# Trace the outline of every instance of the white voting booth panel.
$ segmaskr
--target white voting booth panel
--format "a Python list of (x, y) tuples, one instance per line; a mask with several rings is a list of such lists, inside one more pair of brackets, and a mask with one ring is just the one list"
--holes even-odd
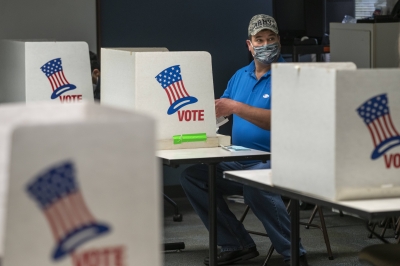
[(119, 107), (130, 109), (135, 109), (135, 64), (136, 66), (135, 57), (136, 52), (168, 52), (168, 48), (158, 47), (153, 48), (149, 47), (133, 48), (125, 47), (127, 48), (101, 48), (101, 68), (102, 72), (101, 81), (101, 103), (113, 105)]
[(148, 116), (91, 103), (62, 104), (45, 102), (30, 104), (5, 104), (0, 107), (0, 166), (0, 254), (2, 266), (29, 265), (87, 266), (160, 265), (162, 261), (161, 244), (161, 189), (159, 168), (155, 157), (155, 121)]
[(369, 69), (357, 70), (353, 63), (325, 63), (303, 64), (288, 63), (273, 65), (272, 75), (273, 105), (272, 122), (273, 180), (274, 185), (315, 194), (328, 199), (339, 200), (361, 199), (400, 196), (400, 188), (400, 69)]
[(211, 55), (206, 52), (161, 52), (153, 51), (149, 52), (124, 49), (114, 49), (101, 48), (101, 64), (102, 74), (101, 103), (140, 111), (153, 117), (157, 120), (157, 137), (159, 149), (172, 149), (206, 147), (218, 147), (218, 139), (216, 135), (216, 123), (214, 101), (214, 93), (212, 76)]
[(64, 42), (4, 40), (0, 42), (0, 59), (2, 63), (0, 69), (0, 102), (22, 102), (45, 101), (65, 102), (94, 101), (93, 96), (93, 88), (91, 78), (91, 74), (88, 45), (84, 42)]

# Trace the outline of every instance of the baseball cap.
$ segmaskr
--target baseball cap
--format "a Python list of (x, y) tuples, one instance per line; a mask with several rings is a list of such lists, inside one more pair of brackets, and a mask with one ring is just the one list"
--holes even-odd
[(277, 24), (274, 18), (268, 15), (263, 14), (259, 14), (252, 17), (249, 24), (248, 31), (248, 35), (255, 35), (262, 30), (268, 29), (278, 34), (278, 29)]

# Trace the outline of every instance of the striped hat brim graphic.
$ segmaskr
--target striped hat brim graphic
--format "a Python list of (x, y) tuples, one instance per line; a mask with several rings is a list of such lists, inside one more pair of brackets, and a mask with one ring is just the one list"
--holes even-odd
[(172, 115), (173, 114), (183, 107), (187, 105), (195, 103), (198, 101), (197, 98), (190, 96), (188, 97), (186, 97), (179, 99), (172, 104), (169, 108), (167, 112), (168, 115)]
[(88, 225), (80, 228), (73, 232), (72, 232), (59, 242), (54, 251), (52, 256), (54, 260), (58, 260), (71, 253), (78, 247), (86, 242), (103, 234), (108, 232), (110, 230), (108, 225), (96, 224), (91, 224), (93, 225)]
[(384, 154), (391, 149), (395, 147), (400, 146), (400, 136), (395, 136), (381, 142), (380, 144), (376, 146), (371, 155), (371, 159), (375, 160), (382, 156)]
[(62, 94), (68, 91), (76, 89), (76, 86), (72, 84), (67, 84), (63, 85), (54, 90), (51, 96), (51, 99), (55, 99), (61, 95)]

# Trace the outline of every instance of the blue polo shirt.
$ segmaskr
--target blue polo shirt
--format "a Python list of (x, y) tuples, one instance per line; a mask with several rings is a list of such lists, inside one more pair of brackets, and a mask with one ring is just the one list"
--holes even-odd
[[(270, 110), (271, 106), (271, 70), (265, 73), (258, 81), (255, 74), (255, 64), (253, 60), (248, 66), (242, 68), (235, 73), (228, 83), (227, 88), (221, 98), (228, 98), (251, 106)], [(270, 131), (261, 128), (234, 114), (233, 116), (232, 139), (232, 144), (265, 151), (270, 151)], [(277, 62), (285, 62), (281, 55)]]

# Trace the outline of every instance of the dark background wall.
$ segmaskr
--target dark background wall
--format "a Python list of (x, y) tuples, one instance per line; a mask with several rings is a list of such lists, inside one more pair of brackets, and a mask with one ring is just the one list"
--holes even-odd
[[(100, 0), (100, 7), (100, 37), (101, 47), (165, 47), (172, 51), (206, 51), (211, 54), (215, 97), (219, 98), (222, 94), (230, 77), (240, 68), (249, 63), (246, 45), (248, 23), (253, 15), (263, 13), (272, 15), (272, 0), (154, 0), (150, 1), (144, 0), (140, 1), (134, 0)], [(177, 169), (164, 167), (164, 185), (175, 185), (179, 183), (178, 178), (181, 172), (186, 167), (182, 166)], [(230, 135), (230, 123), (220, 129), (220, 133)]]

